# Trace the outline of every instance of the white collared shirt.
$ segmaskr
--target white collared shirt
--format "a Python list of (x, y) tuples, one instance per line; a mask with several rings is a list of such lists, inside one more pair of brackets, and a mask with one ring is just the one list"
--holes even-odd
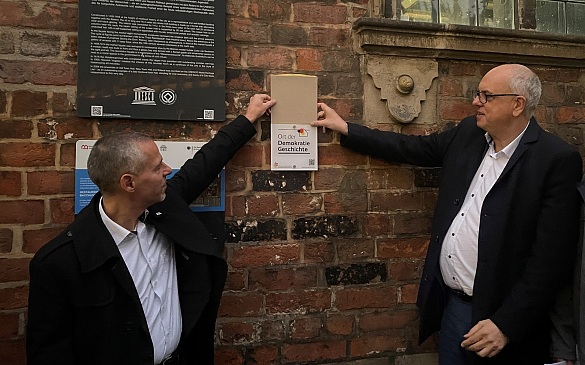
[(493, 139), (488, 134), (484, 134), (489, 145), (486, 153), (471, 183), (461, 208), (448, 230), (443, 242), (440, 258), (440, 267), (442, 276), (446, 285), (451, 288), (462, 291), (471, 296), (473, 295), (473, 288), (477, 265), (478, 253), (478, 237), (480, 222), (481, 209), (485, 198), (501, 174), (518, 145), (529, 124), (510, 144), (498, 152), (495, 152)]
[(103, 209), (100, 199), (99, 210), (102, 220), (114, 240), (133, 279), (146, 319), (154, 348), (154, 363), (158, 364), (171, 355), (178, 345), (182, 329), (182, 320), (179, 300), (174, 247), (166, 236), (159, 232), (152, 226), (139, 221), (134, 232), (129, 231), (109, 218)]

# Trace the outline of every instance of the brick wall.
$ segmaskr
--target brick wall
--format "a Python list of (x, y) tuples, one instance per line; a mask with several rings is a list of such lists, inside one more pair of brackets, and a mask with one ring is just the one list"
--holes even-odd
[[(388, 359), (435, 351), (433, 341), (417, 346), (416, 294), (436, 193), (438, 171), (390, 164), (341, 149), (337, 137), (329, 133), (320, 135), (319, 157), (320, 169), (316, 172), (271, 172), (269, 168), (269, 120), (257, 121), (258, 133), (227, 166), (226, 227), (229, 233), (226, 254), (230, 269), (216, 330), (217, 364), (268, 364), (325, 363), (363, 359), (362, 365), (386, 363)], [(95, 138), (114, 131), (130, 129), (146, 132), (157, 139), (208, 139), (222, 123), (178, 122), (79, 119), (75, 115), (77, 1), (0, 1), (0, 364), (25, 364), (24, 345), (28, 281), (28, 263), (35, 251), (73, 220), (74, 182), (74, 144), (77, 139)], [(367, 2), (292, 2), (277, 0), (229, 0), (227, 6), (227, 109), (230, 120), (240, 112), (251, 94), (268, 89), (268, 74), (275, 72), (300, 72), (319, 76), (319, 98), (335, 108), (344, 118), (361, 122), (363, 108), (360, 57), (352, 48), (351, 24), (356, 18), (369, 15)], [(545, 91), (538, 115), (544, 126), (583, 149), (585, 70), (538, 67)], [(373, 126), (417, 135), (441, 129), (473, 111), (466, 95), (492, 65), (471, 62), (439, 61), (437, 119), (405, 125), (389, 124)]]

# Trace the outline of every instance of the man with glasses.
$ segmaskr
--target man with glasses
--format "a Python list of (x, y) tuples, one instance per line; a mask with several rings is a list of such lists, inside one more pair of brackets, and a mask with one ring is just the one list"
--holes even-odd
[(582, 161), (577, 149), (542, 129), (533, 117), (541, 92), (541, 85), (537, 76), (524, 65), (508, 64), (493, 68), (482, 79), (473, 101), (477, 110), (475, 115), (465, 118), (455, 128), (425, 136), (412, 136), (377, 130), (346, 122), (333, 109), (319, 102), (319, 119), (312, 124), (329, 128), (341, 134), (341, 144), (356, 151), (394, 162), (427, 167), (442, 167), (439, 194), (431, 230), (431, 236), (417, 300), (420, 311), (419, 342), (423, 341), (435, 332), (439, 332), (439, 359), (441, 365), (475, 364), (544, 364), (548, 359), (550, 321), (547, 314), (560, 286), (570, 275), (578, 234), (579, 200), (575, 186), (581, 177)]

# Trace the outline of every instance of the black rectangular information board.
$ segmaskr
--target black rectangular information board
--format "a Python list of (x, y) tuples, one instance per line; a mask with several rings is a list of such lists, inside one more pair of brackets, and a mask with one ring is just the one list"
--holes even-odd
[(77, 112), (80, 117), (223, 121), (225, 116), (225, 0), (85, 0), (79, 2), (79, 26)]

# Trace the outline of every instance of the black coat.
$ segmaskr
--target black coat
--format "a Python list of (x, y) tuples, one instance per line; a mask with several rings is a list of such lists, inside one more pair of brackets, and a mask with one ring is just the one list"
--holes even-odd
[[(30, 288), (27, 333), (27, 350), (28, 364), (123, 365), (153, 365), (154, 352), (145, 317), (131, 276), (112, 238), (101, 220), (98, 209), (99, 192), (64, 232), (39, 250), (30, 264)], [(183, 327), (178, 350), (182, 364), (214, 364), (214, 329), (220, 299), (227, 273), (227, 265), (222, 257), (224, 244), (224, 226), (222, 213), (195, 214), (188, 206), (217, 176), (226, 163), (256, 132), (249, 121), (241, 116), (225, 127), (173, 176), (168, 182), (165, 200), (150, 207), (146, 222), (170, 238), (175, 246), (178, 285)]]
[[(479, 229), (478, 260), (473, 295), (473, 323), (490, 318), (511, 341), (496, 357), (489, 359), (474, 358), (475, 363), (508, 364), (543, 364), (547, 357), (550, 325), (547, 312), (562, 283), (569, 279), (578, 239), (579, 210), (580, 200), (576, 187), (581, 178), (582, 160), (576, 149), (540, 128), (533, 118), (530, 123), (511, 159), (483, 202)], [(348, 137), (341, 139), (344, 146), (391, 161), (429, 167), (441, 167), (439, 194), (431, 230), (431, 237), (419, 289), (417, 304), (420, 309), (419, 342), (423, 341), (439, 329), (446, 298), (445, 289), (439, 266), (439, 258), (444, 237), (450, 225), (465, 199), (466, 193), (487, 149), (485, 132), (477, 127), (475, 117), (467, 117), (455, 127), (444, 132), (425, 136), (410, 136), (372, 130), (361, 126), (350, 124)]]

